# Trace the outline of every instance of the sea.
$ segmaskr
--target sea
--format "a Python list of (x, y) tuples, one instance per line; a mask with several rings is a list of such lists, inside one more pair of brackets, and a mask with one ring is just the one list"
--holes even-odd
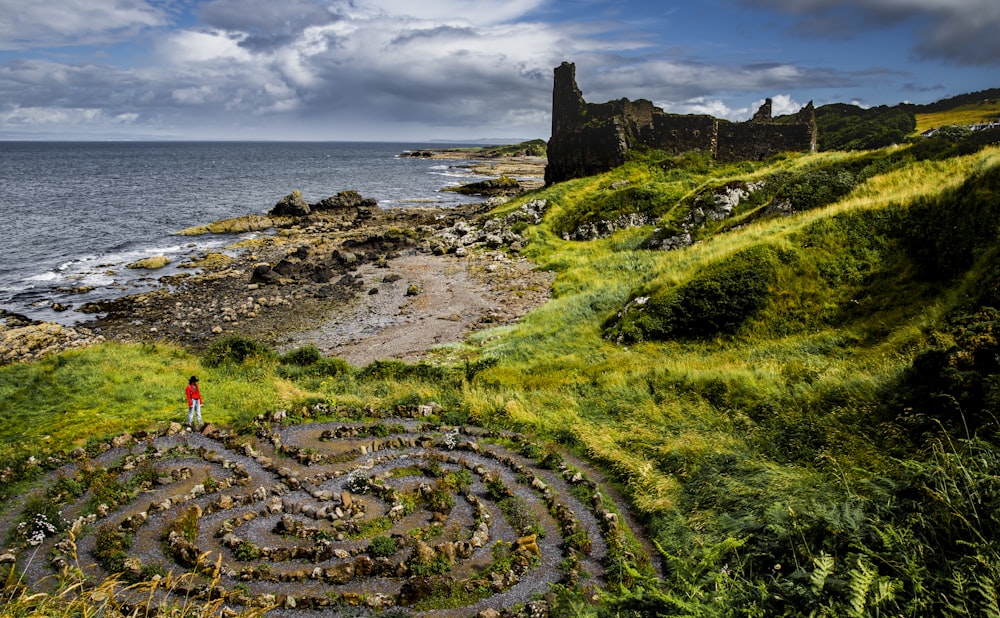
[[(283, 197), (297, 189), (310, 204), (349, 188), (376, 200), (382, 208), (428, 205), (448, 207), (478, 199), (440, 190), (446, 186), (483, 179), (462, 166), (465, 161), (400, 156), (403, 152), (457, 146), (464, 144), (422, 143), (266, 142), (0, 142), (0, 214), (3, 224), (0, 258), (0, 310), (39, 320), (74, 325), (95, 317), (77, 310), (83, 305), (161, 287), (160, 277), (180, 272), (177, 266), (209, 251), (228, 252), (226, 248), (238, 240), (262, 234), (181, 236), (176, 233), (184, 228), (248, 214), (265, 214)], [(156, 271), (133, 270), (126, 266), (142, 258), (163, 255), (171, 258), (171, 265)]]

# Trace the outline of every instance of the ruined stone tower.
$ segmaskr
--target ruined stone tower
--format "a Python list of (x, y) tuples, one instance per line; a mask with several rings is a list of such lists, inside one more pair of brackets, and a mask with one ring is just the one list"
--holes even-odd
[(684, 115), (668, 114), (645, 99), (631, 101), (625, 98), (600, 104), (586, 103), (577, 85), (574, 64), (563, 62), (554, 72), (552, 116), (552, 133), (548, 146), (548, 162), (545, 175), (547, 184), (604, 172), (624, 163), (629, 150), (640, 145), (675, 153), (702, 151), (721, 161), (758, 160), (786, 151), (815, 151), (817, 134), (814, 109), (811, 102), (799, 112), (795, 123), (773, 123), (771, 116), (771, 99), (767, 100), (749, 122), (735, 123), (705, 115)]

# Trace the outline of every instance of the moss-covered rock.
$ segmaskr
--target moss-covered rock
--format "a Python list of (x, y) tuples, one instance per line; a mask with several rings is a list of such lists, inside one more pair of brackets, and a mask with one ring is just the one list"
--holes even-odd
[(169, 257), (160, 255), (162, 256), (154, 256), (142, 259), (128, 264), (127, 267), (131, 269), (142, 269), (153, 270), (162, 268), (168, 265), (171, 261)]
[(523, 191), (518, 179), (507, 176), (501, 176), (497, 178), (451, 187), (447, 187), (443, 190), (468, 195), (479, 195), (493, 197), (493, 196), (514, 195)]
[(211, 233), (215, 234), (242, 233), (265, 230), (273, 227), (273, 222), (269, 217), (257, 215), (246, 215), (238, 217), (223, 219), (209, 224), (186, 228), (178, 232), (179, 235), (192, 236)]

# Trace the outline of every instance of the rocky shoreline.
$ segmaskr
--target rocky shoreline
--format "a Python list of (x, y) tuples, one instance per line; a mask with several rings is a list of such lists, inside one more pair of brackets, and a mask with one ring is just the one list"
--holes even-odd
[[(269, 217), (245, 217), (185, 231), (189, 234), (244, 231), (249, 224), (274, 233), (230, 247), (230, 252), (205, 254), (189, 264), (197, 273), (163, 277), (156, 291), (122, 297), (86, 309), (101, 316), (75, 327), (33, 322), (12, 314), (0, 314), (0, 364), (32, 360), (50, 353), (105, 341), (137, 342), (168, 341), (199, 351), (217, 337), (235, 333), (285, 350), (309, 343), (358, 365), (380, 358), (415, 360), (426, 357), (434, 346), (462, 339), (470, 330), (511, 323), (547, 299), (552, 275), (535, 271), (531, 264), (518, 256), (520, 238), (501, 222), (486, 217), (498, 200), (450, 208), (422, 207), (384, 209), (364, 198), (343, 200), (338, 193), (304, 214), (285, 214), (276, 206)], [(497, 164), (533, 166), (537, 176), (545, 161), (534, 157), (516, 163), (509, 156)]]

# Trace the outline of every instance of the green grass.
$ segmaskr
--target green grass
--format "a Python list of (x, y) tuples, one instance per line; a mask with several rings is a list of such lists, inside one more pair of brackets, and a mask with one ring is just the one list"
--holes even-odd
[(156, 423), (185, 422), (187, 410), (184, 389), (190, 375), (198, 375), (205, 404), (202, 417), (208, 422), (232, 424), (275, 407), (276, 402), (293, 399), (299, 388), (276, 377), (271, 366), (241, 365), (224, 365), (211, 369), (203, 367), (199, 358), (182, 349), (170, 346), (105, 344), (81, 350), (71, 351), (30, 364), (15, 364), (0, 368), (0, 443), (8, 453), (49, 446), (64, 449), (84, 444), (91, 439), (150, 427)]

